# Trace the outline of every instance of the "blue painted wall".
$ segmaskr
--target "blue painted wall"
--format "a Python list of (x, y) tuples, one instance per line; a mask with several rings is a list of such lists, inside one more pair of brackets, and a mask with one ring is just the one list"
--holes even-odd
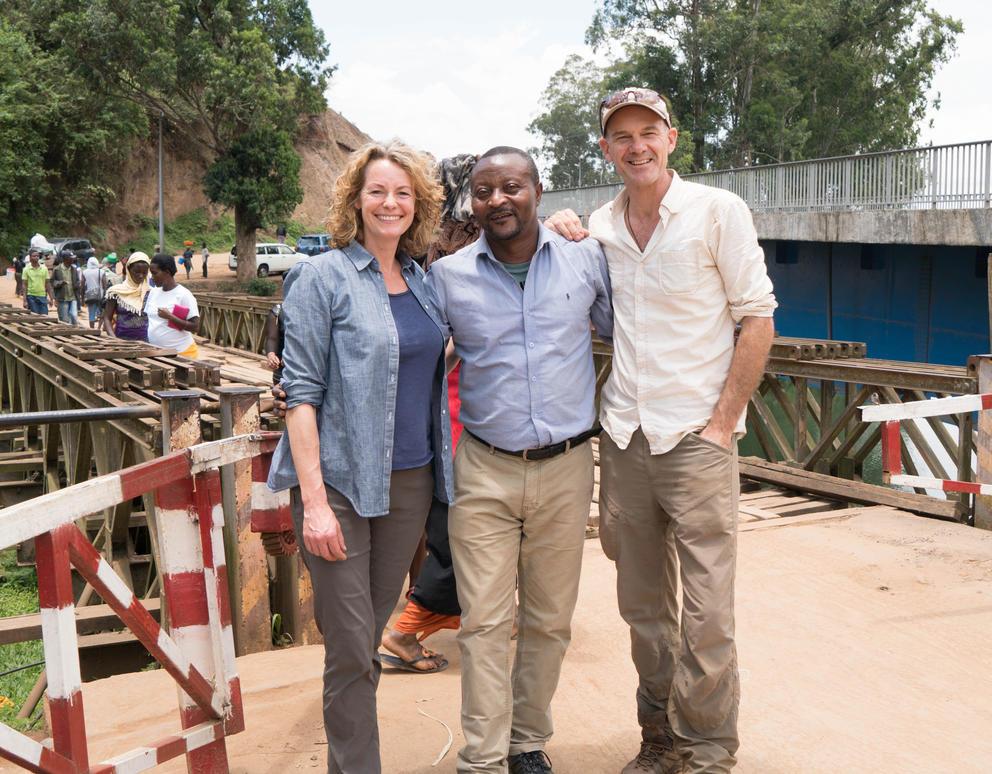
[(776, 313), (776, 328), (781, 335), (866, 341), (870, 357), (899, 360), (963, 365), (969, 355), (989, 352), (987, 295), (983, 256), (989, 251), (970, 247), (951, 247), (770, 242), (763, 243), (769, 271), (780, 306)]

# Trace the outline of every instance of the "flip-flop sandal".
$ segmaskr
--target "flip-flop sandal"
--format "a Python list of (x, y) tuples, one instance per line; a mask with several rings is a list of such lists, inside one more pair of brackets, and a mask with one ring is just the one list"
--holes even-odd
[[(389, 667), (408, 672), (426, 674), (436, 673), (445, 670), (449, 665), (448, 661), (438, 654), (434, 653), (428, 653), (412, 660), (407, 661), (397, 656), (390, 654), (386, 654), (379, 652), (381, 662)], [(430, 669), (423, 669), (417, 668), (416, 664), (425, 661), (434, 660), (436, 659), (440, 661), (438, 665)]]

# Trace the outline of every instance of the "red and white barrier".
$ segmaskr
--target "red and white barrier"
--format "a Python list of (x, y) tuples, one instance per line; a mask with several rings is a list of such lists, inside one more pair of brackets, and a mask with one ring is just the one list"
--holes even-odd
[(992, 495), (992, 484), (907, 475), (902, 472), (901, 421), (981, 411), (992, 409), (992, 394), (976, 394), (912, 402), (861, 406), (862, 422), (883, 422), (881, 435), (883, 479), (886, 483), (924, 489), (980, 495)]
[[(211, 774), (228, 771), (224, 737), (244, 730), (243, 706), (237, 673), (225, 561), (219, 466), (273, 450), (279, 434), (267, 433), (205, 443), (5, 509), (0, 525), (0, 548), (36, 537), (37, 571), (52, 731), (50, 748), (0, 723), (0, 756), (35, 772), (138, 772), (185, 753), (191, 771)], [(178, 684), (183, 733), (160, 740), (89, 768), (72, 587), (71, 567), (75, 567)], [(168, 633), (155, 621), (124, 582), (73, 523), (76, 519), (150, 491), (155, 491), (160, 542), (160, 566), (171, 623)]]
[(252, 495), (251, 532), (261, 533), (261, 538), (266, 551), (272, 556), (282, 556), (294, 554), (297, 550), (296, 540), (292, 521), (289, 491), (271, 492), (266, 484), (270, 469), (272, 454), (261, 454), (252, 458)]

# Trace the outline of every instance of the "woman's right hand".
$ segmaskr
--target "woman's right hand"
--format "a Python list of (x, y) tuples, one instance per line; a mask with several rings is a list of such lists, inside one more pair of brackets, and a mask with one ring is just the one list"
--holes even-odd
[(266, 365), (268, 369), (274, 371), (280, 367), (281, 363), (279, 356), (274, 352), (268, 352), (266, 355)]
[(347, 558), (346, 547), (339, 523), (334, 512), (327, 502), (323, 501), (304, 508), (303, 529), (303, 535), (304, 545), (311, 554), (318, 556), (328, 561), (342, 561)]

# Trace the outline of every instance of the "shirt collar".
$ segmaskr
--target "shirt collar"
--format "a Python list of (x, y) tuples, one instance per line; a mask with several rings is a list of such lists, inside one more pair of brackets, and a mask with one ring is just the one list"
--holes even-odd
[[(352, 262), (358, 271), (362, 271), (372, 263), (376, 271), (380, 270), (378, 262), (372, 254), (368, 251), (357, 240), (353, 240), (341, 249)], [(406, 271), (410, 269), (414, 262), (405, 252), (401, 251), (397, 253), (397, 257), (400, 262), (402, 270)]]
[(670, 213), (674, 214), (680, 211), (685, 206), (687, 194), (686, 184), (674, 170), (672, 170), (672, 180), (668, 190), (662, 200), (661, 207), (668, 209)]
[[(675, 214), (686, 206), (687, 196), (686, 185), (677, 172), (672, 169), (672, 180), (659, 206), (660, 213), (667, 209), (669, 214)], [(624, 214), (629, 200), (629, 194), (625, 186), (617, 196), (612, 211), (613, 217), (623, 223)]]
[[(541, 223), (539, 223), (538, 241), (536, 249), (532, 258), (537, 256), (545, 245), (553, 242), (555, 236), (553, 232)], [(477, 257), (483, 255), (487, 257), (491, 260), (498, 261), (495, 257), (489, 245), (484, 230), (479, 237), (475, 244), (474, 253)]]

